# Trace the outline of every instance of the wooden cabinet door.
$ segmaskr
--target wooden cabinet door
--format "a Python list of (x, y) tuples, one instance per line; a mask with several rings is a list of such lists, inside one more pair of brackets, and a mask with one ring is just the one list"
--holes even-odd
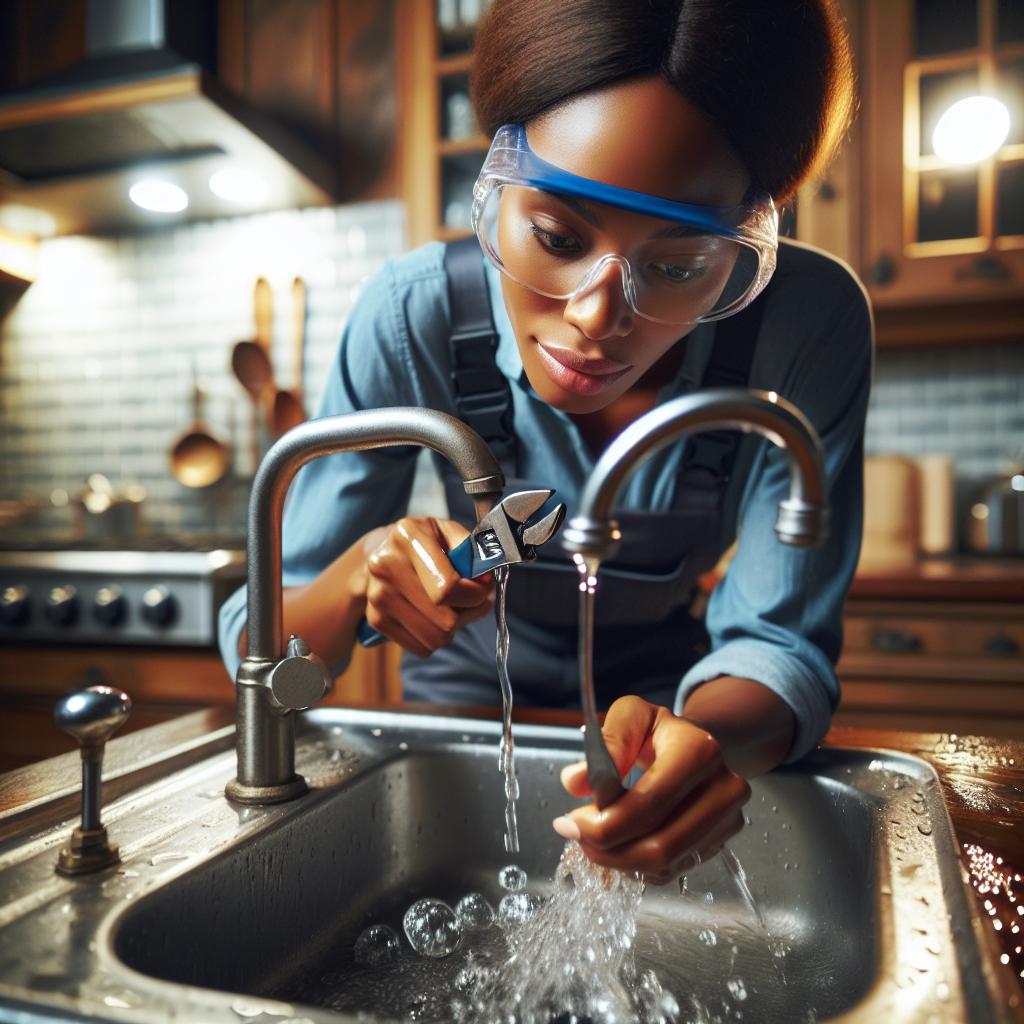
[[(936, 112), (964, 94), (1024, 93), (1024, 42), (999, 40), (996, 0), (967, 0), (976, 16), (976, 32), (966, 31), (960, 46), (954, 32), (948, 52), (921, 52), (915, 29), (915, 6), (925, 0), (864, 0), (864, 64), (862, 87), (864, 133), (864, 277), (877, 307), (963, 303), (982, 304), (979, 315), (1020, 317), (1024, 294), (1024, 235), (1011, 208), (1024, 197), (1018, 178), (1024, 173), (1024, 142), (1012, 135), (996, 155), (971, 165), (955, 166), (934, 154), (930, 139)], [(1009, 333), (1018, 334), (1019, 322)]]
[(395, 196), (398, 192), (396, 163), (397, 101), (395, 37), (398, 0), (220, 0), (218, 74), (222, 81), (261, 112), (271, 116), (334, 161), (339, 180), (335, 192), (341, 201)]

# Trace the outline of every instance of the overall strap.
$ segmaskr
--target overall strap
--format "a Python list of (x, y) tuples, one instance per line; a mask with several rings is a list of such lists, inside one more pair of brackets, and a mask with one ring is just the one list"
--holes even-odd
[[(724, 494), (733, 469), (738, 449), (743, 435), (736, 429), (700, 433), (691, 437), (677, 477), (676, 488), (677, 499), (711, 512), (720, 511)], [(717, 323), (711, 355), (700, 388), (745, 387), (748, 383), (765, 303), (763, 294), (743, 311)]]
[(452, 380), (458, 417), (482, 437), (501, 464), (506, 477), (510, 479), (515, 475), (515, 443), (512, 396), (508, 381), (495, 362), (499, 337), (493, 321), (483, 256), (476, 238), (471, 236), (446, 245), (444, 257), (451, 315)]

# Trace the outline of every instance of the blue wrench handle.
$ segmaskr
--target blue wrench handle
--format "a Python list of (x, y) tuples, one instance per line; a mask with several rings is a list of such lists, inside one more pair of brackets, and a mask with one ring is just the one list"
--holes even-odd
[[(451, 563), (460, 576), (466, 578), (470, 576), (472, 569), (473, 558), (472, 537), (466, 537), (462, 542), (449, 552), (448, 556)], [(364, 617), (360, 622), (357, 631), (357, 640), (363, 647), (368, 648), (376, 646), (387, 641), (388, 637), (372, 627)]]

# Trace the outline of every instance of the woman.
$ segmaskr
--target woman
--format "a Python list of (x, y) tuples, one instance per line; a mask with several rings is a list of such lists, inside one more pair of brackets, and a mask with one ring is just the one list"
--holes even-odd
[[(626, 426), (661, 402), (700, 387), (735, 383), (775, 391), (801, 408), (823, 438), (833, 511), (830, 541), (815, 552), (782, 547), (771, 534), (774, 510), (788, 483), (785, 455), (754, 438), (737, 446), (733, 434), (677, 444), (642, 466), (623, 495), (623, 554), (602, 576), (595, 657), (599, 698), (610, 707), (603, 733), (620, 770), (645, 769), (634, 788), (602, 813), (590, 804), (554, 821), (559, 834), (580, 840), (592, 860), (664, 882), (713, 853), (741, 827), (748, 776), (802, 756), (822, 737), (836, 704), (842, 604), (857, 558), (860, 537), (862, 440), (872, 360), (872, 321), (863, 291), (847, 269), (821, 253), (776, 239), (774, 210), (829, 154), (848, 126), (852, 95), (849, 56), (832, 0), (773, 1), (496, 0), (478, 28), (472, 88), (480, 125), (495, 139), (475, 191), (474, 213), (497, 344), (468, 352), (455, 343), (444, 246), (434, 243), (389, 264), (366, 288), (343, 333), (320, 414), (393, 405), (428, 406), (465, 417), (502, 452), (513, 485), (553, 486), (571, 513), (597, 454)], [(361, 617), (404, 648), (403, 685), (407, 698), (479, 704), (498, 700), (494, 663), (493, 581), (460, 579), (445, 554), (465, 537), (472, 516), (449, 486), (450, 519), (404, 518), (417, 451), (404, 448), (338, 455), (305, 466), (293, 489), (285, 520), (285, 624), (338, 668), (347, 662)], [(540, 564), (514, 568), (510, 583), (511, 676), (519, 704), (577, 705), (574, 572), (550, 543)], [(738, 533), (739, 547), (702, 618), (694, 604), (698, 574), (713, 566)], [(232, 670), (243, 642), (244, 602), (236, 595), (222, 613), (222, 648)], [(563, 771), (563, 785), (576, 796), (587, 795), (585, 770), (575, 765)]]

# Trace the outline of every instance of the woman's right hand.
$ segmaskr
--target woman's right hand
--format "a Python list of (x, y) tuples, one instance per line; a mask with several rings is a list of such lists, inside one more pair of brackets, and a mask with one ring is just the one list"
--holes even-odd
[(405, 517), (390, 525), (370, 531), (360, 541), (366, 560), (366, 618), (371, 626), (413, 654), (424, 656), (451, 642), (456, 629), (489, 613), (495, 598), (495, 584), (491, 573), (477, 579), (464, 579), (452, 566), (447, 553), (469, 536), (466, 528), (457, 522), (429, 517)]

